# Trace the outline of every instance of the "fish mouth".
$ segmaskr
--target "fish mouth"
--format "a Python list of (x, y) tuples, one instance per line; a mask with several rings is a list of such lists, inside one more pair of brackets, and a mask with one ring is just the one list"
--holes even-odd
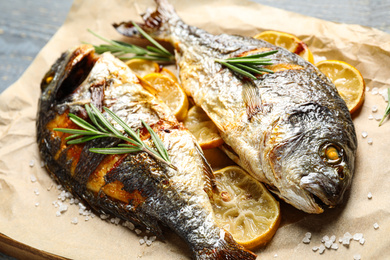
[(341, 201), (343, 192), (342, 193), (341, 182), (333, 180), (322, 174), (312, 173), (307, 176), (303, 177), (300, 182), (300, 187), (306, 191), (308, 195), (316, 205), (323, 209), (326, 208), (332, 208), (336, 206)]

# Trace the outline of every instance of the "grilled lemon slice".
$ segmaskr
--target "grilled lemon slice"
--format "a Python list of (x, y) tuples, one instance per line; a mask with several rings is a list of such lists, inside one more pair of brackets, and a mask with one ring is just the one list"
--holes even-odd
[(187, 116), (183, 123), (188, 130), (194, 135), (202, 149), (209, 149), (217, 147), (223, 144), (224, 142), (220, 135), (216, 126), (206, 114), (201, 107), (197, 106), (193, 106), (188, 112)]
[(237, 166), (229, 166), (215, 172), (218, 188), (220, 192), (220, 196), (214, 199), (213, 208), (218, 224), (229, 232), (238, 243), (248, 249), (254, 249), (264, 245), (272, 238), (278, 228), (280, 221), (280, 211), (279, 204), (274, 198), (266, 189), (262, 184), (250, 176), (241, 168)]
[(166, 103), (178, 120), (181, 121), (186, 117), (188, 110), (189, 102), (188, 104), (188, 99), (186, 95), (182, 89), (175, 80), (168, 76), (164, 75), (160, 73), (151, 73), (146, 75), (143, 79), (151, 84), (151, 85), (157, 92), (156, 96), (165, 103)]
[(336, 60), (327, 60), (317, 63), (316, 65), (322, 73), (323, 72), (334, 83), (339, 93), (342, 98), (346, 103), (349, 110), (351, 114), (357, 110), (363, 103), (364, 99), (365, 87), (365, 82), (360, 72), (356, 68), (349, 64), (345, 62)]
[(254, 38), (263, 40), (280, 47), (282, 47), (292, 52), (297, 54), (306, 60), (312, 63), (314, 62), (313, 54), (305, 43), (295, 36), (291, 34), (283, 32), (275, 31), (265, 31), (255, 36), (254, 37)]

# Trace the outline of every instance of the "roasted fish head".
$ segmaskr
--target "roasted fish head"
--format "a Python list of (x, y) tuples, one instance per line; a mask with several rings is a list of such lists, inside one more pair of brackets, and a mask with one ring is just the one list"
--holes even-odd
[(278, 184), (274, 186), (269, 185), (270, 189), (281, 198), (292, 204), (309, 212), (317, 213), (322, 212), (324, 207), (333, 207), (340, 203), (346, 190), (350, 185), (354, 170), (356, 143), (356, 138), (352, 124), (333, 123), (343, 121), (336, 118), (337, 114), (326, 106), (314, 103), (308, 103), (298, 107), (293, 113), (279, 120), (271, 132), (266, 138), (263, 156), (262, 160), (266, 161)]

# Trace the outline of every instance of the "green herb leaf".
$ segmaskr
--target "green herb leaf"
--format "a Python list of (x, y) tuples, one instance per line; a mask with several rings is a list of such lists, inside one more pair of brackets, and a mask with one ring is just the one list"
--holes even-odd
[(142, 141), (139, 130), (136, 132), (128, 126), (125, 122), (109, 109), (105, 107), (103, 108), (112, 119), (120, 125), (128, 136), (123, 135), (120, 131), (115, 128), (93, 104), (85, 105), (85, 107), (88, 116), (92, 123), (92, 124), (73, 114), (69, 113), (70, 118), (75, 124), (84, 129), (55, 128), (54, 131), (59, 131), (65, 133), (71, 134), (71, 136), (66, 137), (67, 144), (78, 144), (90, 141), (99, 138), (108, 138), (106, 137), (117, 138), (125, 141), (129, 143), (118, 144), (118, 147), (102, 148), (91, 148), (90, 151), (95, 153), (106, 154), (122, 154), (142, 151), (147, 153), (158, 161), (165, 163), (176, 171), (178, 169), (172, 164), (167, 151), (158, 135), (153, 131), (151, 127), (142, 120), (141, 121), (150, 134), (157, 151), (154, 150)]
[(385, 113), (379, 124), (379, 126), (381, 126), (385, 119), (390, 113), (390, 88), (386, 89), (388, 90), (388, 102), (387, 106), (385, 110)]
[(266, 68), (260, 67), (266, 65), (272, 65), (272, 59), (266, 58), (262, 58), (274, 54), (278, 52), (277, 50), (272, 50), (274, 51), (270, 51), (252, 55), (240, 57), (236, 57), (224, 59), (215, 59), (215, 61), (227, 67), (233, 71), (237, 73), (250, 78), (254, 80), (257, 79), (255, 75), (262, 74), (265, 72), (270, 73), (275, 73), (271, 70)]

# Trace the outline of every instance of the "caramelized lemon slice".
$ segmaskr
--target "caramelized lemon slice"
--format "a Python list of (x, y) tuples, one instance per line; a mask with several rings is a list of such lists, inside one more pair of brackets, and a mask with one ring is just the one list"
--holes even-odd
[(159, 70), (159, 66), (156, 62), (148, 60), (138, 59), (132, 59), (125, 62), (125, 64), (137, 75), (141, 77), (143, 77), (148, 74), (151, 73), (160, 71)]
[(187, 116), (183, 123), (188, 130), (194, 135), (202, 149), (209, 149), (214, 148), (223, 144), (224, 142), (220, 135), (216, 126), (206, 114), (201, 107), (197, 106), (193, 106), (188, 112)]
[(360, 72), (356, 68), (349, 64), (345, 62), (336, 60), (327, 60), (317, 63), (316, 65), (320, 71), (330, 78), (335, 85), (339, 93), (342, 98), (346, 103), (349, 110), (351, 114), (357, 110), (363, 103), (364, 100), (365, 84), (364, 80)]
[(312, 52), (311, 52), (306, 44), (294, 35), (283, 32), (275, 31), (265, 31), (255, 36), (254, 37), (254, 38), (263, 40), (280, 47), (282, 47), (300, 56), (306, 60), (312, 63), (314, 62), (314, 60)]
[(171, 110), (179, 121), (181, 121), (186, 117), (188, 110), (189, 103), (186, 95), (182, 89), (172, 78), (167, 76), (160, 73), (151, 73), (146, 75), (143, 79), (151, 84), (151, 86), (157, 91), (156, 96), (165, 103), (166, 103)]
[(278, 228), (280, 221), (280, 211), (279, 204), (274, 198), (266, 189), (262, 184), (250, 176), (241, 168), (237, 166), (229, 166), (215, 172), (218, 188), (220, 192), (220, 196), (215, 198), (212, 204), (217, 223), (229, 232), (238, 243), (248, 249), (254, 249), (267, 243), (273, 236)]

